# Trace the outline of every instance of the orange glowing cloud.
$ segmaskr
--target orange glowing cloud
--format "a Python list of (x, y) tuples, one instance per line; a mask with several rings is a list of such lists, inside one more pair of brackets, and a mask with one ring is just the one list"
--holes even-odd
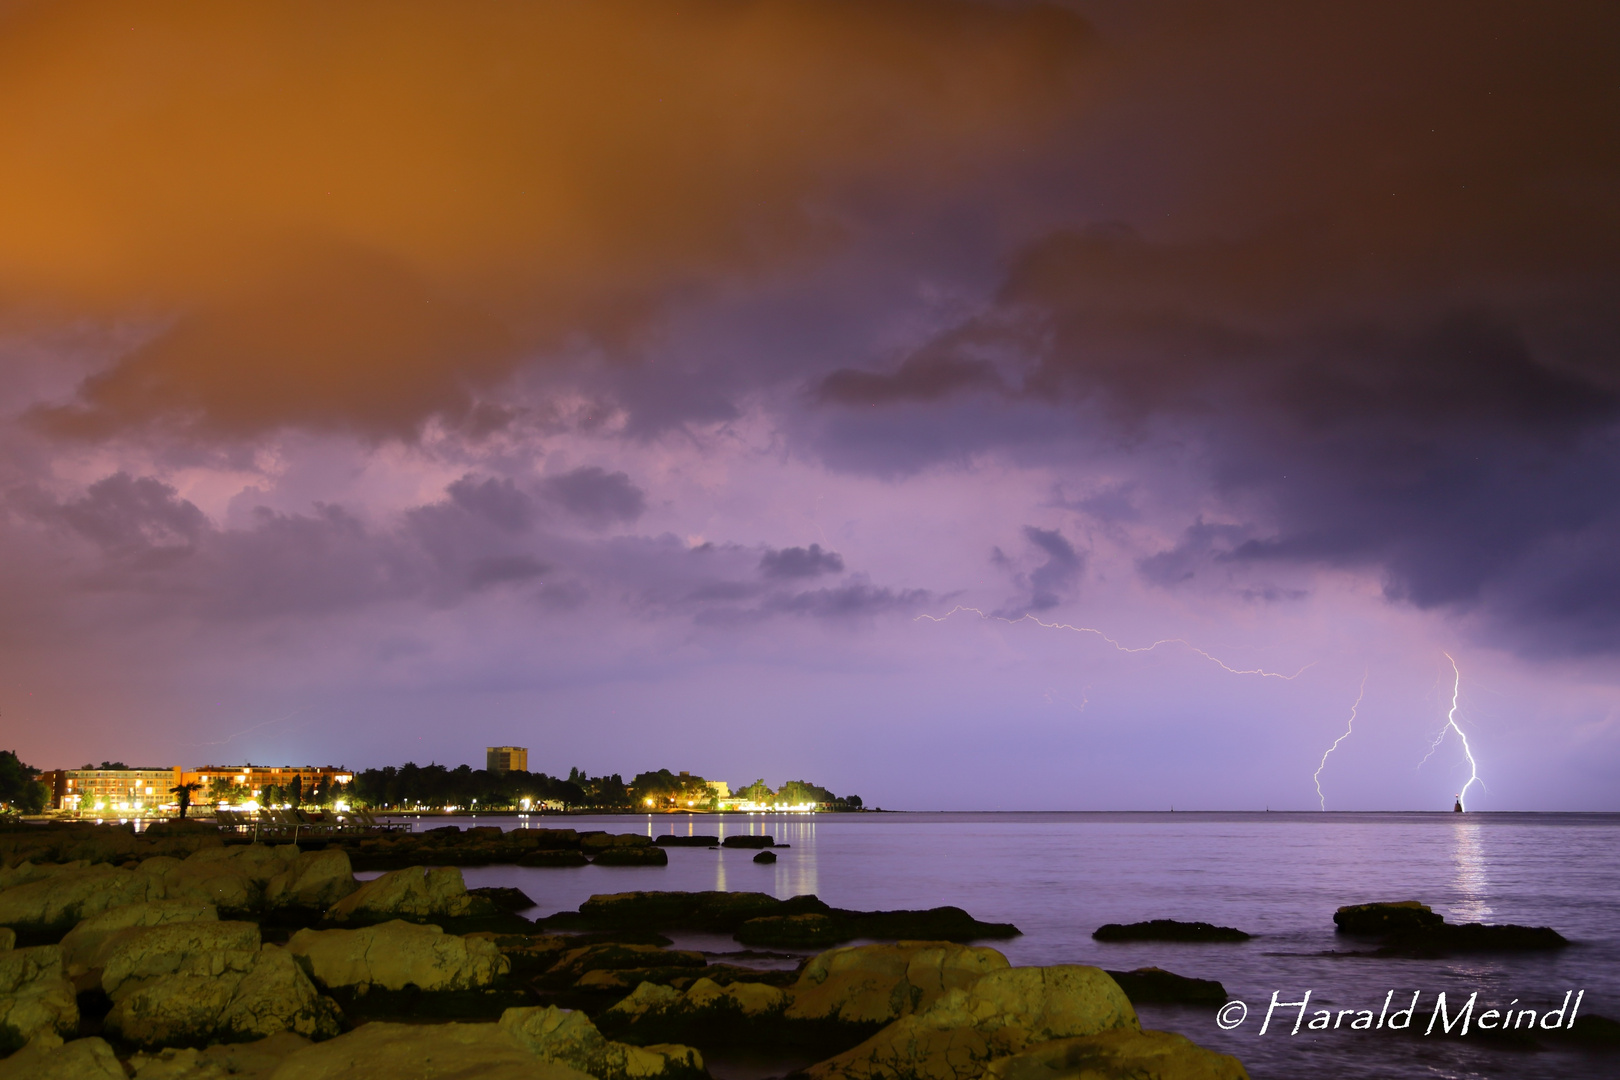
[(789, 267), (840, 238), (830, 201), (852, 186), (875, 185), (920, 201), (947, 195), (990, 163), (1038, 139), (1070, 102), (1090, 38), (1083, 22), (1056, 9), (956, 2), (738, 2), (519, 4), (486, 2), (233, 5), (177, 0), (131, 7), (22, 4), (0, 17), (0, 275), (14, 308), (60, 315), (150, 319), (161, 328), (146, 345), (82, 387), (79, 403), (45, 416), (58, 429), (93, 434), (163, 418), (232, 434), (290, 423), (405, 434), (428, 413), (463, 407), (468, 387), (499, 377), (524, 355), (573, 336), (622, 337), (671, 290)]

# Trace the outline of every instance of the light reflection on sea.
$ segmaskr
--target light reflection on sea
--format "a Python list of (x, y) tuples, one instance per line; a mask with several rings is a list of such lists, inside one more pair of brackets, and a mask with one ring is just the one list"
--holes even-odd
[[(1419, 1018), (1425, 1023), (1435, 992), (1532, 1007), (1585, 988), (1584, 1012), (1620, 1017), (1620, 815), (1514, 814), (1129, 813), (881, 814), (812, 815), (659, 815), (528, 818), (532, 826), (717, 836), (769, 833), (790, 846), (773, 865), (755, 864), (748, 849), (672, 848), (665, 868), (469, 868), (468, 885), (517, 885), (538, 901), (538, 914), (575, 908), (592, 894), (642, 889), (763, 891), (781, 897), (810, 892), (838, 907), (870, 909), (958, 905), (982, 920), (1015, 922), (1025, 935), (995, 945), (1015, 964), (1089, 963), (1117, 970), (1154, 965), (1189, 976), (1219, 979), (1251, 1008), (1251, 1020), (1233, 1032), (1221, 1032), (1208, 1008), (1143, 1007), (1143, 1024), (1181, 1032), (1201, 1044), (1240, 1056), (1257, 1080), (1299, 1078), (1620, 1077), (1620, 1057), (1554, 1048), (1535, 1052), (1451, 1037), (1347, 1031), (1258, 1036), (1258, 1017), (1275, 989), (1286, 1002), (1312, 990), (1312, 1009), (1377, 1008), (1388, 992), (1424, 992)], [(1332, 911), (1346, 902), (1419, 899), (1454, 920), (1550, 925), (1576, 943), (1557, 952), (1425, 960), (1342, 956), (1356, 947), (1333, 934)], [(1209, 921), (1250, 931), (1257, 939), (1238, 945), (1100, 944), (1089, 937), (1097, 925), (1158, 917)], [(478, 823), (514, 827), (516, 818), (480, 816)]]

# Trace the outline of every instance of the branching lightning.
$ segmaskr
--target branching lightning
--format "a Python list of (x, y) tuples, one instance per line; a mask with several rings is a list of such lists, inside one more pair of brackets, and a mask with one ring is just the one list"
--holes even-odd
[(1315, 663), (1307, 664), (1292, 675), (1269, 671), (1260, 668), (1246, 669), (1234, 668), (1217, 657), (1181, 638), (1157, 640), (1147, 646), (1129, 647), (1100, 630), (1063, 623), (1049, 623), (1027, 613), (1016, 619), (988, 614), (976, 608), (959, 605), (941, 617), (925, 614), (916, 616), (914, 621), (925, 619), (937, 623), (946, 621), (959, 612), (969, 612), (983, 619), (1015, 624), (1028, 621), (1049, 630), (1065, 630), (1081, 634), (1090, 634), (1102, 639), (1118, 651), (1126, 653), (1140, 653), (1153, 651), (1162, 645), (1179, 644), (1217, 665), (1227, 672), (1238, 675), (1252, 675), (1289, 681), (1296, 679)]
[(1320, 786), (1320, 774), (1325, 768), (1328, 756), (1347, 738), (1352, 734), (1354, 721), (1361, 703), (1364, 697), (1365, 687), (1368, 677), (1368, 671), (1364, 669), (1364, 675), (1360, 685), (1357, 699), (1353, 703), (1346, 731), (1336, 739), (1330, 747), (1325, 750), (1320, 763), (1313, 777), (1318, 793), (1321, 810), (1325, 812), (1325, 797)]
[(1460, 670), (1454, 658), (1448, 653), (1443, 653), (1454, 669), (1454, 685), (1451, 703), (1446, 723), (1434, 739), (1428, 752), (1419, 764), (1419, 769), (1430, 758), (1442, 743), (1448, 730), (1456, 732), (1460, 739), (1471, 771), (1470, 777), (1457, 796), (1457, 802), (1465, 807), (1465, 798), (1469, 789), (1479, 778), (1476, 760), (1473, 755), (1466, 735), (1457, 723), (1456, 716), (1459, 707), (1460, 689)]

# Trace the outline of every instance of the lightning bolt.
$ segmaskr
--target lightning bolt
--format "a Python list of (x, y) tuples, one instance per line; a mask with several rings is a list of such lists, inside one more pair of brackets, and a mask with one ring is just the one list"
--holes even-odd
[(1268, 671), (1260, 668), (1244, 669), (1234, 668), (1210, 653), (1181, 638), (1161, 639), (1142, 647), (1129, 647), (1097, 628), (1075, 626), (1070, 624), (1046, 622), (1028, 613), (1016, 619), (988, 614), (976, 608), (959, 605), (942, 616), (922, 614), (915, 617), (913, 621), (926, 620), (937, 623), (943, 623), (959, 612), (969, 612), (985, 620), (999, 621), (1012, 625), (1026, 621), (1049, 630), (1063, 630), (1099, 637), (1118, 651), (1126, 653), (1150, 652), (1163, 645), (1179, 644), (1219, 666), (1227, 672), (1238, 675), (1252, 675), (1289, 681), (1296, 679), (1316, 663), (1307, 664), (1291, 675)]
[(1328, 756), (1352, 733), (1354, 720), (1363, 698), (1369, 671), (1365, 669), (1357, 699), (1353, 703), (1346, 731), (1336, 739), (1333, 743), (1324, 753), (1318, 767), (1313, 777), (1318, 793), (1321, 810), (1325, 812), (1325, 797), (1320, 786), (1320, 774), (1325, 768)]
[(1454, 683), (1452, 699), (1446, 722), (1432, 743), (1428, 753), (1419, 764), (1419, 769), (1430, 758), (1442, 743), (1448, 731), (1455, 731), (1461, 741), (1471, 772), (1470, 778), (1457, 796), (1458, 803), (1465, 806), (1463, 801), (1469, 789), (1479, 778), (1477, 764), (1466, 736), (1456, 721), (1460, 695), (1460, 670), (1454, 658), (1448, 653), (1443, 653), (1454, 669)]

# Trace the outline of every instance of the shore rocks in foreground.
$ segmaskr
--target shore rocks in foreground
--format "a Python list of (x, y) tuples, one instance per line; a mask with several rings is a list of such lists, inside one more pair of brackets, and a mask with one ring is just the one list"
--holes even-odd
[(1568, 940), (1550, 927), (1530, 927), (1511, 924), (1447, 923), (1442, 916), (1416, 900), (1388, 903), (1373, 903), (1344, 906), (1335, 911), (1334, 920), (1339, 933), (1379, 938), (1379, 947), (1374, 955), (1401, 956), (1480, 952), (1550, 950), (1568, 946)]
[(1218, 926), (1203, 922), (1185, 922), (1168, 919), (1158, 919), (1128, 924), (1105, 924), (1093, 932), (1092, 937), (1096, 940), (1106, 942), (1156, 941), (1165, 942), (1239, 942), (1249, 940), (1252, 935), (1235, 928)]
[(300, 930), (288, 941), (287, 950), (323, 988), (376, 986), (395, 991), (412, 985), (423, 991), (463, 990), (489, 986), (512, 968), (492, 940), (447, 934), (439, 927), (396, 920), (357, 930)]
[(0, 951), (0, 1055), (10, 1054), (41, 1035), (67, 1038), (76, 1032), (80, 1017), (73, 985), (66, 977), (61, 950), (57, 945)]
[(1089, 1036), (1061, 1039), (1039, 1044), (1023, 1052), (989, 1062), (984, 1073), (986, 1080), (1055, 1080), (1079, 1077), (1089, 1080), (1247, 1080), (1247, 1073), (1237, 1058), (1203, 1049), (1181, 1035), (1159, 1031), (1118, 1028)]
[(1091, 1035), (1119, 1028), (1140, 1030), (1133, 1007), (1118, 986), (1101, 969), (1075, 965), (1040, 968), (1008, 968), (984, 975), (965, 988), (947, 992), (924, 1010), (901, 1017), (859, 1045), (805, 1070), (808, 1080), (954, 1080), (982, 1074), (992, 1060), (1011, 1056), (1052, 1040)]

